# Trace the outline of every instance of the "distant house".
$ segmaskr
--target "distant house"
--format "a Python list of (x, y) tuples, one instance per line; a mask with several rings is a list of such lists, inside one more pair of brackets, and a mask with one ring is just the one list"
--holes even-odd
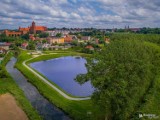
[(94, 47), (90, 45), (86, 46), (85, 48), (90, 50), (94, 50)]
[(133, 32), (137, 32), (141, 30), (140, 28), (129, 28), (129, 30)]
[(25, 42), (21, 44), (21, 47), (24, 49), (26, 49), (28, 45), (28, 44), (29, 43)]
[(8, 51), (3, 48), (0, 48), (0, 54), (6, 54), (7, 52)]
[(33, 41), (36, 40), (36, 39), (33, 34), (30, 34), (29, 37), (29, 39)]
[(110, 39), (109, 38), (105, 38), (105, 43), (109, 44), (110, 43)]
[(48, 37), (47, 39), (48, 43), (52, 44), (53, 43), (63, 44), (64, 42), (64, 38), (62, 37)]
[(9, 45), (10, 47), (11, 43), (4, 42), (0, 42), (0, 48), (2, 48), (6, 50), (9, 50)]
[(72, 40), (72, 36), (68, 35), (67, 34), (64, 38), (64, 42), (67, 43), (71, 43), (73, 39)]
[(95, 39), (95, 43), (98, 44), (99, 44), (99, 39)]
[(91, 40), (91, 37), (89, 36), (83, 36), (82, 35), (81, 40), (87, 41)]

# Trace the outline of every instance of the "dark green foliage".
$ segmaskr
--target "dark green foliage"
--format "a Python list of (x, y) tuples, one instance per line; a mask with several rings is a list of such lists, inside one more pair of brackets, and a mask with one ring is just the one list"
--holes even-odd
[(43, 32), (39, 34), (39, 37), (42, 38), (46, 38), (50, 35), (47, 33)]
[(56, 37), (62, 37), (62, 33), (58, 33), (57, 32)]
[(35, 46), (36, 47), (34, 42), (32, 41), (31, 40), (28, 44), (27, 49), (30, 50), (35, 50)]
[(123, 34), (119, 33), (120, 34), (116, 33), (114, 35), (113, 33), (110, 37), (111, 41), (118, 40), (131, 40), (132, 41), (133, 40), (146, 41), (158, 44), (160, 45), (160, 35), (156, 34), (137, 34), (127, 33)]
[(145, 34), (160, 34), (160, 28), (141, 28), (140, 31), (136, 32), (138, 33)]
[(156, 50), (148, 45), (144, 41), (128, 40), (115, 40), (112, 42), (101, 51), (97, 53), (95, 53), (93, 58), (88, 60), (86, 66), (89, 72), (85, 75), (78, 75), (77, 79), (81, 84), (89, 80), (90, 80), (92, 84), (96, 89), (91, 99), (101, 108), (104, 113), (105, 118), (115, 120), (124, 120), (128, 119), (143, 100), (144, 96), (148, 90), (156, 76), (158, 72), (158, 69), (160, 65), (158, 61), (160, 61), (160, 54), (156, 54), (157, 52)]
[(29, 34), (28, 33), (23, 35), (22, 34), (21, 38), (27, 40), (29, 40)]

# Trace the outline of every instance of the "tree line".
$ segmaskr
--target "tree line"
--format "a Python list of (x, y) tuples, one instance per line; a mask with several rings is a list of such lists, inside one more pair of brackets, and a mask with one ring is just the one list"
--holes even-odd
[(136, 119), (137, 116), (133, 116), (137, 111), (138, 107), (143, 105), (145, 96), (148, 92), (154, 82), (156, 77), (159, 73), (160, 67), (160, 49), (158, 45), (154, 45), (159, 49), (157, 49), (151, 44), (155, 43), (159, 45), (160, 37), (156, 35), (150, 35), (144, 36), (146, 35), (124, 34), (116, 34), (111, 36), (111, 43), (104, 48), (100, 51), (94, 53), (93, 57), (87, 59), (87, 63), (86, 65), (88, 72), (87, 74), (81, 74), (77, 76), (76, 80), (81, 84), (87, 81), (91, 81), (91, 84), (94, 86), (95, 90), (92, 96), (93, 101), (101, 110), (104, 114), (104, 118), (107, 120), (121, 120)]

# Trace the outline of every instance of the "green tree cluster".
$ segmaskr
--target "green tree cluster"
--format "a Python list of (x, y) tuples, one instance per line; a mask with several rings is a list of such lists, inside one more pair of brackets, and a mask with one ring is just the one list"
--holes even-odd
[(42, 38), (46, 38), (50, 35), (48, 33), (44, 32), (40, 33), (39, 32), (39, 37)]
[(142, 103), (144, 96), (152, 84), (154, 80), (156, 75), (158, 74), (160, 63), (159, 64), (160, 59), (160, 55), (154, 48), (149, 46), (146, 42), (135, 40), (116, 40), (107, 45), (102, 51), (95, 53), (93, 58), (88, 59), (86, 65), (88, 72), (87, 74), (81, 74), (77, 76), (76, 80), (81, 84), (87, 81), (91, 81), (91, 84), (94, 86), (95, 90), (92, 96), (92, 99), (96, 105), (97, 105), (101, 108), (103, 113), (104, 113), (105, 119), (110, 120), (126, 120), (130, 118), (135, 111), (138, 106)]

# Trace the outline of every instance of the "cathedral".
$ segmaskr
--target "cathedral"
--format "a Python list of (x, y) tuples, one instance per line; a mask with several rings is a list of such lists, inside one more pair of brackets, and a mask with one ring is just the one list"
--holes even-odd
[(32, 34), (36, 34), (38, 32), (42, 32), (47, 31), (47, 27), (43, 26), (36, 26), (35, 22), (33, 21), (31, 26), (26, 28), (23, 28), (19, 27), (18, 31), (11, 31), (5, 30), (4, 33), (6, 36), (10, 36), (15, 37), (26, 34), (27, 33)]
[(42, 32), (47, 30), (47, 27), (43, 26), (36, 26), (35, 22), (33, 21), (31, 26), (27, 28), (23, 28), (19, 27), (19, 31), (23, 33), (21, 34), (31, 33), (32, 34), (36, 34), (38, 32)]

